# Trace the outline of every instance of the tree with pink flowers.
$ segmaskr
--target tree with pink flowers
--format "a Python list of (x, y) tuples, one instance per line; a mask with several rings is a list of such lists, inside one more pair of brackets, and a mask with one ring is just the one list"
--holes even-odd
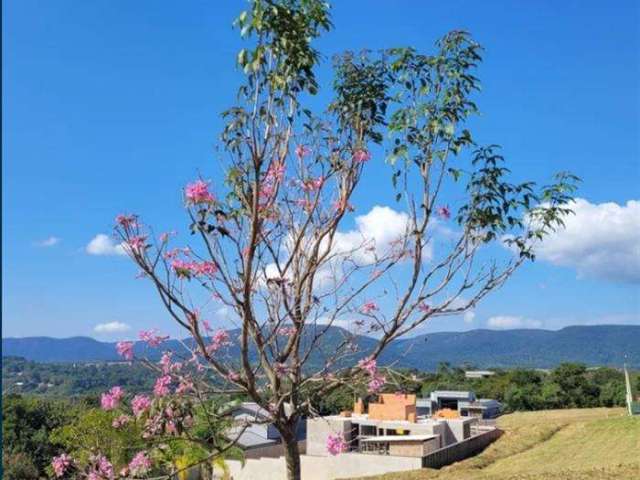
[[(131, 400), (131, 418), (146, 415), (143, 428), (148, 436), (189, 434), (187, 405), (238, 393), (263, 407), (282, 438), (289, 480), (301, 478), (296, 426), (301, 418), (315, 414), (309, 398), (327, 395), (345, 383), (372, 393), (392, 388), (393, 371), (379, 365), (380, 356), (392, 340), (407, 335), (433, 318), (463, 314), (505, 283), (522, 264), (534, 259), (535, 244), (563, 224), (577, 179), (568, 173), (559, 173), (551, 184), (539, 188), (532, 182), (512, 183), (499, 147), (477, 145), (465, 122), (478, 111), (473, 98), (480, 85), (474, 74), (483, 50), (466, 31), (452, 31), (437, 42), (435, 52), (426, 55), (412, 48), (393, 48), (378, 52), (346, 53), (334, 59), (333, 99), (324, 113), (314, 112), (304, 104), (319, 88), (314, 69), (321, 58), (313, 42), (332, 27), (327, 4), (319, 0), (254, 0), (235, 22), (246, 44), (236, 57), (245, 79), (238, 92), (238, 103), (223, 113), (226, 124), (221, 136), (222, 165), (184, 187), (184, 205), (193, 242), (183, 245), (178, 234), (156, 234), (137, 214), (118, 215), (115, 233), (174, 321), (186, 331), (185, 352), (166, 352), (159, 364), (150, 364), (158, 373), (152, 398), (137, 397)], [(394, 208), (376, 208), (393, 219), (377, 233), (351, 225), (366, 225), (371, 218), (359, 211), (355, 197), (373, 193), (365, 179), (372, 166), (389, 169), (388, 189), (374, 193), (381, 198), (390, 197)], [(102, 408), (113, 409), (127, 396), (116, 387), (102, 397)], [(330, 436), (327, 447), (335, 455), (349, 448), (340, 437)], [(165, 338), (146, 331), (141, 339), (160, 349)], [(373, 348), (363, 351), (356, 340), (360, 334), (376, 339)], [(134, 359), (133, 343), (122, 342), (117, 349), (127, 359)], [(224, 307), (231, 314), (225, 323), (214, 323), (214, 312)], [(139, 456), (129, 472), (142, 471), (147, 457)], [(59, 456), (55, 465), (62, 470), (70, 460)], [(100, 469), (101, 458), (93, 458), (93, 470)], [(214, 445), (212, 453), (228, 447)]]

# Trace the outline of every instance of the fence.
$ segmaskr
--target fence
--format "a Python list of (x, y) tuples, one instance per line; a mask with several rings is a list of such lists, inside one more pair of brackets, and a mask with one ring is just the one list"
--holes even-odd
[(485, 431), (460, 442), (442, 448), (431, 453), (424, 457), (422, 464), (423, 468), (439, 468), (464, 459), (481, 451), (501, 436), (503, 432), (496, 428)]

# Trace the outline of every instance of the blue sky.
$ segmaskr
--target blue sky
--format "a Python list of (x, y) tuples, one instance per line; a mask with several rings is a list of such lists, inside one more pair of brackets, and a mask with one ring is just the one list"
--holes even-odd
[[(242, 43), (231, 24), (244, 2), (222, 1), (157, 2), (97, 1), (93, 2), (10, 0), (3, 2), (3, 312), (3, 336), (57, 336), (88, 335), (111, 340), (153, 325), (174, 332), (148, 284), (134, 279), (135, 269), (125, 257), (87, 254), (86, 245), (99, 233), (109, 234), (114, 215), (125, 210), (141, 213), (152, 224), (166, 228), (183, 226), (179, 187), (199, 174), (218, 181), (213, 149), (222, 125), (219, 113), (232, 104), (241, 76), (233, 62)], [(511, 283), (476, 308), (473, 319), (451, 318), (434, 321), (428, 331), (526, 326), (556, 329), (569, 324), (640, 323), (640, 209), (636, 201), (640, 200), (640, 16), (638, 2), (552, 1), (423, 2), (337, 1), (332, 13), (335, 29), (317, 43), (326, 58), (318, 74), (325, 87), (314, 104), (318, 108), (330, 97), (330, 56), (343, 50), (410, 45), (429, 52), (436, 39), (451, 29), (468, 29), (485, 48), (485, 59), (478, 73), (484, 89), (477, 99), (483, 115), (472, 124), (478, 142), (501, 144), (516, 178), (544, 182), (556, 170), (571, 170), (583, 179), (578, 196), (584, 200), (568, 234), (546, 247), (539, 261), (517, 272)], [(385, 191), (388, 174), (383, 162), (373, 163), (365, 179), (371, 187), (356, 196), (359, 213), (366, 213), (375, 205), (392, 205), (392, 194), (373, 197), (368, 193)], [(129, 332), (96, 333), (95, 326), (115, 322), (130, 326)]]

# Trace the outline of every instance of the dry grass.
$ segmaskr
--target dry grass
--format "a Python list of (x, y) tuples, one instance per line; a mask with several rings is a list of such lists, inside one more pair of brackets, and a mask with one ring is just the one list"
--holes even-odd
[(501, 438), (477, 456), (439, 470), (429, 469), (370, 477), (370, 480), (426, 480), (538, 480), (555, 479), (564, 480), (629, 479), (640, 478), (640, 419), (625, 417), (623, 409), (577, 409), (518, 413), (500, 417), (498, 424), (506, 432)]

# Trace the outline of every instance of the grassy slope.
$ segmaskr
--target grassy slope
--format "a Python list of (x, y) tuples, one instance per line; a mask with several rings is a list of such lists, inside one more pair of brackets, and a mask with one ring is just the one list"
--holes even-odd
[(565, 480), (599, 480), (640, 478), (640, 418), (625, 417), (623, 409), (579, 409), (518, 413), (499, 418), (499, 426), (506, 432), (503, 436), (479, 455), (440, 470), (429, 469), (372, 477), (378, 480), (418, 480), (427, 479), (450, 480), (543, 480), (551, 478)]

